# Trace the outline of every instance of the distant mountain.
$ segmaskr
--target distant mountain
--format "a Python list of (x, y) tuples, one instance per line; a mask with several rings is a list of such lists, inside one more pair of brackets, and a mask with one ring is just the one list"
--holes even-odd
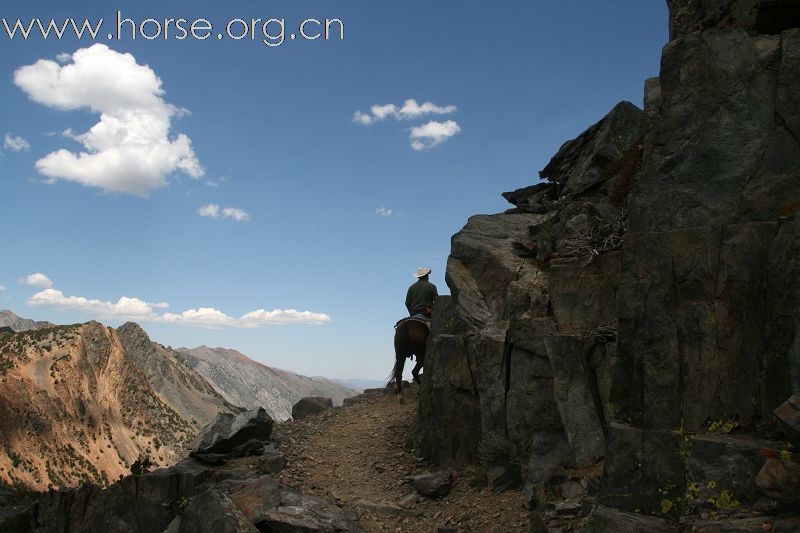
[(14, 331), (22, 331), (38, 329), (53, 325), (52, 323), (45, 321), (35, 321), (31, 319), (22, 318), (18, 316), (10, 310), (0, 310), (0, 328), (7, 327)]
[(184, 456), (185, 447), (201, 427), (213, 419), (218, 412), (239, 410), (226, 401), (200, 376), (186, 365), (178, 353), (153, 342), (137, 324), (128, 323), (116, 330), (93, 321), (85, 324), (46, 327), (34, 330), (0, 335), (0, 483), (35, 489), (71, 486), (87, 481), (105, 485), (129, 473), (134, 462), (141, 457), (148, 457), (155, 466), (168, 466)]
[(381, 388), (386, 385), (386, 381), (362, 379), (335, 379), (334, 381), (342, 384), (348, 387), (362, 390), (374, 388)]
[(326, 378), (311, 378), (260, 364), (235, 350), (202, 346), (193, 349), (179, 348), (178, 352), (184, 355), (186, 363), (203, 377), (230, 403), (249, 408), (262, 405), (275, 420), (286, 420), (290, 418), (292, 406), (300, 399), (307, 396), (319, 396), (331, 398), (335, 405), (341, 405), (343, 399), (358, 394), (360, 391)]

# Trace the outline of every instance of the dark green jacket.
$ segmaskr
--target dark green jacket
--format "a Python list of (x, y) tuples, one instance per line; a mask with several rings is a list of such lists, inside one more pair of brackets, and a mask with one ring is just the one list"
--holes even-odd
[(408, 289), (405, 304), (410, 314), (421, 312), (425, 313), (426, 307), (431, 307), (438, 295), (436, 286), (428, 281), (419, 280)]

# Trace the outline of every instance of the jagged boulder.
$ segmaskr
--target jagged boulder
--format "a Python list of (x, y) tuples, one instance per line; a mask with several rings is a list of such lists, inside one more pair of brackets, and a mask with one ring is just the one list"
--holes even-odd
[(255, 533), (259, 531), (247, 518), (244, 514), (223, 491), (216, 489), (210, 489), (189, 499), (180, 515), (175, 517), (163, 533)]
[(292, 406), (292, 418), (295, 420), (299, 420), (333, 407), (332, 399), (323, 397), (304, 397)]
[(544, 169), (540, 173), (541, 178), (558, 184), (558, 196), (573, 196), (584, 193), (610, 179), (614, 173), (614, 163), (621, 161), (626, 154), (636, 153), (642, 142), (646, 124), (644, 112), (630, 102), (621, 102), (603, 119), (588, 129), (575, 139), (565, 143)]
[(221, 457), (235, 457), (245, 455), (259, 450), (269, 441), (273, 423), (272, 419), (263, 408), (246, 411), (236, 415), (229, 413), (220, 413), (217, 418), (200, 432), (191, 445), (192, 449), (191, 455), (199, 458), (216, 460)]
[(449, 492), (452, 485), (452, 473), (449, 471), (441, 471), (435, 473), (416, 476), (411, 478), (411, 483), (420, 495), (432, 498), (444, 498)]
[(321, 497), (304, 494), (280, 484), (270, 476), (264, 476), (259, 478), (231, 485), (229, 492), (231, 500), (260, 531), (324, 531), (357, 532), (361, 531), (356, 515)]

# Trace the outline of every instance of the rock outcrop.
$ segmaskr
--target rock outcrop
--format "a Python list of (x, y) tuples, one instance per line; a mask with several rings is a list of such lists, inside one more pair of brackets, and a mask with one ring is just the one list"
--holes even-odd
[(564, 145), (540, 174), (545, 182), (503, 194), (515, 207), (503, 214), (475, 216), (453, 237), (446, 278), (453, 296), (437, 300), (413, 441), (424, 457), (444, 463), (483, 460), (479, 451), (492, 443), (509, 447), (521, 468), (534, 507), (573, 493), (564, 470), (589, 472), (582, 491), (611, 508), (666, 517), (751, 506), (775, 511), (791, 499), (798, 455), (772, 412), (800, 388), (800, 91), (800, 3), (775, 0), (674, 0), (670, 2), (672, 42), (664, 48), (660, 77), (646, 81), (643, 111), (624, 101), (580, 136)]
[(300, 420), (313, 414), (318, 413), (333, 407), (333, 402), (331, 398), (319, 397), (303, 397), (292, 408), (292, 418), (295, 420)]
[[(361, 529), (355, 514), (322, 497), (306, 494), (280, 483), (272, 476), (280, 470), (272, 467), (277, 463), (283, 465), (283, 457), (268, 443), (273, 422), (264, 410), (260, 409), (235, 416), (224, 414), (202, 431), (197, 442), (196, 457), (183, 460), (175, 466), (125, 478), (103, 490), (96, 486), (86, 485), (80, 488), (49, 492), (40, 496), (35, 506), (15, 516), (16, 523), (24, 522), (24, 529), (43, 532), (144, 531), (188, 532), (305, 531), (357, 532)], [(209, 462), (202, 459), (203, 454), (215, 454), (219, 460)], [(250, 444), (243, 453), (243, 443)]]

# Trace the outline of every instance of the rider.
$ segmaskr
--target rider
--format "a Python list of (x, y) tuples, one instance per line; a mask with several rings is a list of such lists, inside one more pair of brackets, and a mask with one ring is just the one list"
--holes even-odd
[(420, 267), (413, 275), (419, 280), (410, 286), (407, 293), (405, 304), (409, 312), (410, 316), (421, 315), (430, 320), (431, 316), (433, 303), (438, 296), (437, 288), (434, 284), (428, 281), (431, 270), (425, 267)]

